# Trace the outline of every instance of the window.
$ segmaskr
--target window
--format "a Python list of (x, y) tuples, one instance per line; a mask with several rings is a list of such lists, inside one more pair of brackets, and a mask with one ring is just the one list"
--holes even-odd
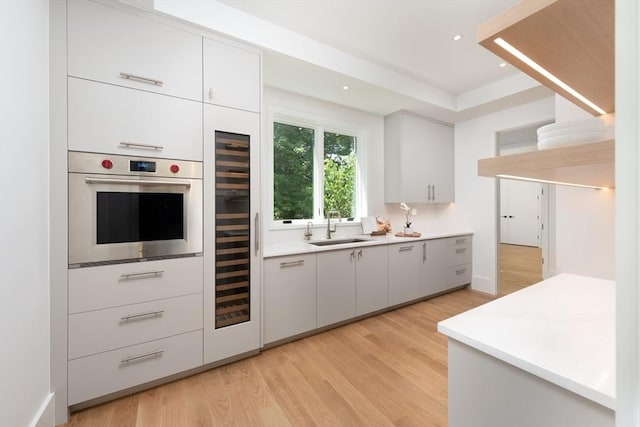
[(273, 121), (273, 217), (274, 221), (296, 222), (296, 220), (308, 220), (322, 221), (330, 210), (339, 212), (341, 218), (353, 218), (362, 214), (358, 212), (359, 200), (358, 177), (357, 132), (345, 133), (327, 130), (322, 126), (297, 125), (293, 122)]

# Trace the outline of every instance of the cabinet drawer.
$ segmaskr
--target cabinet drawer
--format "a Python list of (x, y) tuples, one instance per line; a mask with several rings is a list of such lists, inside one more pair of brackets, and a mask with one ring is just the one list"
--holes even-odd
[[(68, 1), (68, 74), (77, 77), (200, 101), (202, 101), (202, 40), (200, 36), (153, 21), (147, 18), (129, 13), (91, 1)], [(134, 77), (127, 78), (120, 73)]]
[(316, 328), (316, 254), (266, 259), (264, 263), (264, 304), (264, 343), (269, 343), (312, 330)]
[(469, 244), (463, 245), (448, 246), (447, 251), (447, 266), (455, 266), (470, 263), (472, 260), (472, 246)]
[(68, 82), (68, 145), (70, 150), (129, 155), (149, 156), (175, 159), (202, 160), (202, 103), (140, 91), (134, 91), (126, 88), (69, 77)]
[(203, 303), (202, 294), (195, 294), (185, 296), (138, 304), (124, 306), (70, 315), (68, 319), (69, 337), (69, 349), (68, 358), (73, 359), (114, 349), (201, 329), (203, 325)]
[(101, 396), (161, 378), (202, 365), (202, 330), (196, 331), (167, 338), (77, 359), (70, 361), (68, 365), (68, 404), (72, 405)]
[(472, 269), (472, 263), (451, 267), (448, 268), (448, 273), (447, 284), (449, 288), (460, 286), (471, 283)]
[(448, 245), (452, 246), (455, 245), (467, 245), (472, 243), (472, 237), (471, 235), (468, 235), (464, 236), (460, 236), (446, 239), (448, 240)]
[(69, 314), (143, 302), (202, 292), (203, 288), (203, 261), (201, 257), (183, 258), (82, 268), (69, 270)]

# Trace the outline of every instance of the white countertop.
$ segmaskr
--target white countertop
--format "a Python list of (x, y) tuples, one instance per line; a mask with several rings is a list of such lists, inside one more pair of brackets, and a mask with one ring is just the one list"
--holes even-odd
[[(424, 233), (419, 237), (397, 237), (393, 234), (388, 234), (385, 236), (373, 236), (367, 235), (347, 236), (366, 239), (368, 241), (325, 246), (316, 246), (302, 239), (295, 241), (289, 241), (265, 245), (263, 256), (265, 258), (281, 256), (320, 252), (358, 247), (410, 242), (467, 235), (473, 235), (471, 231), (444, 231), (440, 232), (432, 232)], [(346, 236), (335, 237), (335, 240), (339, 240), (347, 237)], [(327, 239), (311, 239), (314, 241)]]
[(615, 406), (615, 282), (606, 280), (568, 274), (561, 274), (438, 323), (438, 331), (454, 339), (613, 410)]

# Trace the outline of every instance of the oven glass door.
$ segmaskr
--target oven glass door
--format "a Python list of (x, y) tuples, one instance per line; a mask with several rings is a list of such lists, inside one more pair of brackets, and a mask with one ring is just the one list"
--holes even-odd
[(80, 173), (69, 173), (69, 265), (77, 267), (108, 263), (126, 262), (143, 258), (181, 256), (202, 253), (202, 179), (173, 179), (150, 177), (130, 177), (122, 178), (105, 175), (92, 175)]

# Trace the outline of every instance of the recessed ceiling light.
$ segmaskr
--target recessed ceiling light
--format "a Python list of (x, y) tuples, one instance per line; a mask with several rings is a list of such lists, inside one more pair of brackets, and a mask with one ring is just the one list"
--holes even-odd
[(503, 68), (506, 67), (507, 63), (505, 62), (503, 62), (499, 64), (499, 67)]
[(546, 78), (576, 98), (600, 114), (606, 114), (606, 112), (601, 108), (554, 75), (513, 46), (501, 38), (496, 38), (494, 42)]
[(342, 87), (343, 91), (344, 89), (345, 91), (350, 89), (350, 86), (348, 85), (343, 85)]
[(459, 34), (455, 35), (454, 34), (453, 39), (454, 41), (458, 41), (462, 39), (463, 37), (463, 35)]

